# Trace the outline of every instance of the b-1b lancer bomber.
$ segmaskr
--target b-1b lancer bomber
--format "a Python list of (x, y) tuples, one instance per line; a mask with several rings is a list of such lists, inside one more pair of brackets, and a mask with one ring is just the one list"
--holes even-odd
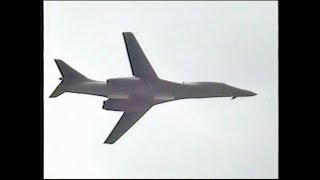
[(156, 73), (140, 46), (133, 33), (124, 31), (123, 35), (132, 72), (133, 77), (129, 77), (109, 79), (105, 81), (97, 81), (86, 77), (65, 63), (65, 62), (56, 58), (55, 61), (62, 75), (61, 82), (50, 96), (51, 98), (59, 96), (65, 92), (86, 94), (106, 97), (108, 99), (103, 102), (103, 109), (107, 110), (120, 111), (124, 112), (120, 119), (104, 143), (113, 144), (135, 124), (149, 109), (155, 105), (162, 103), (181, 99), (194, 98), (225, 97), (232, 97), (232, 99), (239, 97), (254, 96), (256, 93), (230, 86), (224, 83), (212, 82), (205, 82), (179, 83), (161, 79)]

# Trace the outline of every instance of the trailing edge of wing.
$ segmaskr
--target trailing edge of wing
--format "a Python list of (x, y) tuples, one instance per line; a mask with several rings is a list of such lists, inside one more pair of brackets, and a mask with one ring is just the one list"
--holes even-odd
[(140, 119), (152, 106), (150, 106), (140, 111), (130, 112), (124, 112), (122, 116), (110, 134), (104, 143), (111, 144), (115, 143), (120, 137), (124, 134)]
[(129, 32), (124, 32), (123, 35), (126, 46), (128, 56), (130, 63), (131, 68), (133, 75), (139, 78), (150, 79), (158, 79), (158, 77), (152, 66), (147, 58), (135, 37), (133, 33)]

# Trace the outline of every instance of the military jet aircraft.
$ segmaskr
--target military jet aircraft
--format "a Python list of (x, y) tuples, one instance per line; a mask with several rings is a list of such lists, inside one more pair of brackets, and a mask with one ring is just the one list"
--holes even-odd
[(158, 76), (141, 48), (133, 33), (129, 32), (123, 32), (123, 35), (132, 72), (134, 77), (129, 77), (109, 79), (105, 81), (97, 81), (86, 77), (65, 63), (65, 62), (56, 58), (55, 61), (62, 75), (60, 84), (56, 88), (50, 96), (51, 98), (59, 96), (65, 92), (86, 94), (106, 97), (108, 99), (103, 102), (102, 108), (106, 110), (120, 111), (124, 112), (122, 116), (104, 143), (113, 144), (135, 124), (151, 107), (158, 104), (175, 100), (190, 98), (228, 97), (234, 98), (239, 97), (254, 96), (256, 93), (230, 86), (224, 83), (214, 82), (193, 82), (189, 83), (185, 82), (181, 83), (173, 82), (162, 79)]

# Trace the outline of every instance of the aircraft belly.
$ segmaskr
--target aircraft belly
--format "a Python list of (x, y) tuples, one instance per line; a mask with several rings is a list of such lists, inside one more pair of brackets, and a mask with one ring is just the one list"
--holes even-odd
[(129, 99), (130, 95), (131, 97), (133, 87), (127, 87), (115, 86), (111, 86), (109, 85), (107, 97), (110, 99)]

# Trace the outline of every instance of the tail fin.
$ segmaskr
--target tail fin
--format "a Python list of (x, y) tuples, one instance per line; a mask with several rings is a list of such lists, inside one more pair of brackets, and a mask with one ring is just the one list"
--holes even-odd
[(61, 82), (50, 96), (50, 98), (57, 97), (66, 92), (68, 88), (67, 87), (75, 83), (84, 81), (88, 79), (88, 78), (83, 75), (71, 67), (63, 61), (58, 59), (55, 59), (55, 61), (57, 65), (62, 76), (62, 78), (60, 78)]

